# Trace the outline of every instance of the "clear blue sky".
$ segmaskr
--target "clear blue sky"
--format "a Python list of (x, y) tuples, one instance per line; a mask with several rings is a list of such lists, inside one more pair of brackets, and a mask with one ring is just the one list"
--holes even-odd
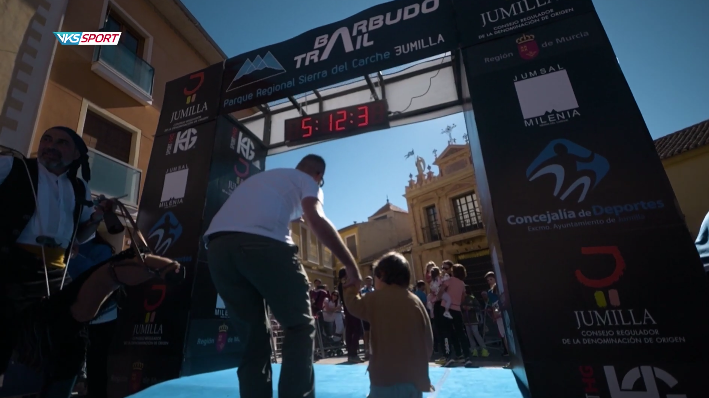
[[(660, 137), (709, 118), (709, 22), (709, 0), (593, 0), (653, 138)], [(448, 117), (317, 145), (269, 157), (266, 168), (293, 167), (306, 153), (315, 153), (324, 157), (328, 163), (325, 191), (325, 209), (328, 216), (339, 229), (356, 221), (361, 222), (385, 204), (387, 194), (392, 204), (407, 208), (403, 196), (409, 173), (415, 173), (414, 157), (404, 161), (404, 155), (412, 149), (429, 163), (433, 160), (432, 150), (443, 151), (448, 139), (439, 132), (449, 124), (457, 124), (454, 135), (460, 143), (465, 132), (465, 124), (461, 114)], [(384, 1), (372, 0), (329, 1), (325, 0), (182, 0), (229, 57), (289, 39), (311, 29), (343, 19)]]

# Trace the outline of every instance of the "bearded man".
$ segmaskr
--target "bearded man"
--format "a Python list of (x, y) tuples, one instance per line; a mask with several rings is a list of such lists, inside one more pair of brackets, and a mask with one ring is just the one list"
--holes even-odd
[[(0, 155), (0, 300), (0, 375), (4, 374), (14, 353), (15, 360), (42, 372), (44, 381), (40, 393), (41, 398), (69, 398), (85, 357), (86, 346), (85, 327), (96, 315), (102, 303), (122, 285), (136, 285), (178, 269), (180, 265), (165, 258), (148, 256), (144, 262), (134, 259), (107, 263), (85, 272), (78, 279), (67, 284), (65, 277), (72, 242), (82, 243), (92, 238), (112, 202), (103, 200), (95, 207), (87, 183), (90, 179), (88, 149), (80, 136), (69, 127), (57, 126), (44, 131), (39, 144), (38, 159), (25, 159)], [(83, 180), (76, 177), (81, 168)]]

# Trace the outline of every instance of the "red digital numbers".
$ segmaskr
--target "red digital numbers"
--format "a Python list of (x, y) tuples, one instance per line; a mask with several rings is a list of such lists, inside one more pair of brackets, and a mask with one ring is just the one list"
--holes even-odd
[(304, 132), (302, 136), (303, 138), (310, 137), (312, 134), (312, 130), (313, 130), (312, 126), (307, 125), (307, 123), (311, 121), (313, 119), (311, 117), (307, 117), (302, 120), (301, 127), (303, 131), (307, 131), (307, 133)]
[(357, 109), (361, 112), (358, 118), (362, 120), (358, 125), (358, 127), (367, 126), (369, 123), (369, 116), (368, 111), (369, 107), (367, 106), (361, 106)]
[(346, 121), (347, 117), (347, 112), (345, 111), (339, 111), (338, 110), (337, 115), (341, 117), (336, 121), (335, 126), (337, 131), (340, 131), (345, 130), (345, 127), (341, 125)]
[[(347, 112), (345, 111), (339, 111), (335, 113), (337, 114), (330, 114), (329, 119), (329, 131), (340, 131), (345, 130), (345, 127), (341, 124), (346, 121), (347, 117)], [(339, 116), (338, 117), (335, 121), (334, 116), (335, 115)], [(333, 126), (333, 121), (334, 123), (334, 129)]]

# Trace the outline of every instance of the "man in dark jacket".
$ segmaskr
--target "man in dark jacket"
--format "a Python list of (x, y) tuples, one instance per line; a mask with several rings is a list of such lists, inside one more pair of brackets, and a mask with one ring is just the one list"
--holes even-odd
[[(72, 241), (82, 243), (93, 237), (106, 209), (111, 205), (104, 199), (95, 208), (86, 182), (90, 179), (87, 148), (80, 136), (69, 127), (52, 127), (41, 136), (37, 158), (24, 160), (18, 157), (0, 156), (0, 240), (0, 375), (4, 375), (14, 351), (19, 353), (18, 361), (43, 372), (44, 381), (40, 393), (41, 398), (70, 398), (76, 378), (82, 367), (86, 351), (85, 326), (96, 314), (102, 302), (122, 284), (134, 285), (144, 282), (155, 276), (145, 268), (160, 268), (164, 271), (177, 269), (180, 265), (163, 258), (151, 258), (141, 267), (117, 267), (115, 263), (93, 268), (68, 285), (65, 277)], [(76, 177), (81, 167), (83, 180)], [(134, 265), (132, 260), (119, 265)]]

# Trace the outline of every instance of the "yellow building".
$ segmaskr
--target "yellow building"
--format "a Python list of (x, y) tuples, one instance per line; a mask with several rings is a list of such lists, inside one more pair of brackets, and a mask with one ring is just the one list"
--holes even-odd
[(427, 262), (434, 261), (439, 267), (443, 260), (450, 260), (465, 266), (468, 273), (466, 283), (474, 287), (474, 291), (486, 290), (486, 284), (483, 278), (485, 273), (493, 269), (482, 219), (482, 213), (476, 193), (476, 183), (469, 145), (449, 144), (433, 163), (438, 169), (438, 174), (431, 170), (431, 166), (426, 166), (425, 160), (418, 156), (416, 160), (417, 176), (411, 175), (405, 194), (410, 212), (413, 239), (412, 252), (417, 279), (423, 279)]
[(305, 223), (298, 221), (293, 221), (290, 226), (292, 239), (299, 249), (298, 256), (302, 263), (311, 282), (315, 279), (320, 279), (323, 284), (327, 285), (329, 291), (333, 291), (335, 286), (334, 261), (334, 257), (329, 249), (323, 245)]
[[(90, 149), (92, 176), (89, 186), (94, 194), (103, 194), (109, 197), (123, 197), (122, 201), (136, 214), (141, 189), (151, 153), (166, 82), (224, 60), (226, 56), (179, 0), (49, 0), (39, 1), (7, 0), (0, 7), (0, 30), (3, 34), (3, 50), (0, 54), (0, 103), (0, 144), (10, 146), (30, 156), (35, 155), (41, 134), (52, 125), (63, 125), (74, 129), (82, 136)], [(104, 31), (122, 31), (120, 43), (114, 46), (61, 46), (52, 32), (93, 32)], [(120, 248), (120, 234), (113, 243)]]
[[(357, 262), (363, 277), (372, 276), (372, 267), (374, 262), (384, 254), (390, 251), (397, 251), (403, 254), (411, 264), (411, 227), (407, 211), (391, 204), (388, 200), (386, 204), (369, 217), (366, 222), (356, 222), (338, 231), (340, 235)], [(336, 269), (342, 268), (342, 264), (338, 260)]]
[(691, 234), (696, 239), (701, 224), (709, 210), (709, 120), (707, 120), (655, 140), (655, 145), (678, 201)]

